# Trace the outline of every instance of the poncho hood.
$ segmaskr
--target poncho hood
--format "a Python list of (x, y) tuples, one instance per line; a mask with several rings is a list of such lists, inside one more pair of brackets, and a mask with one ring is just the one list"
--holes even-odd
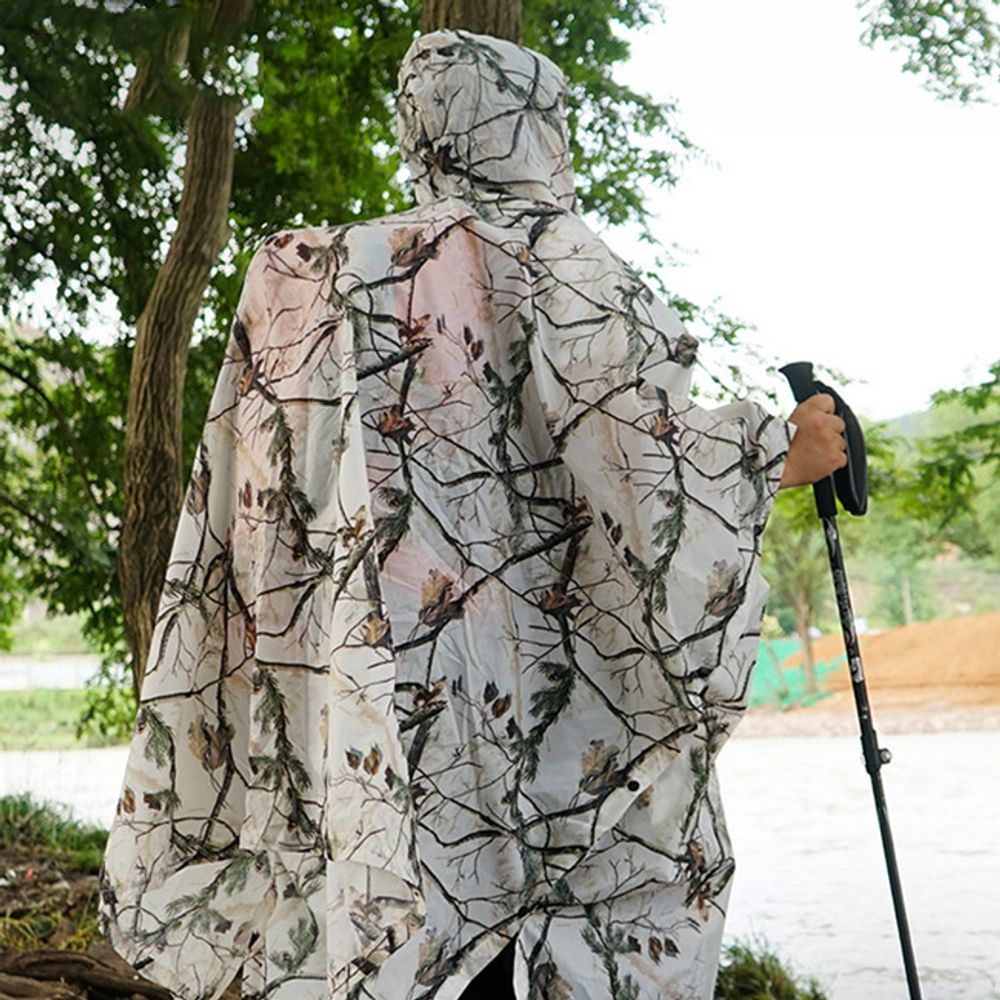
[(479, 209), (514, 198), (549, 203), (574, 211), (576, 200), (566, 117), (566, 77), (550, 60), (540, 54), (505, 41), (446, 30), (418, 37), (406, 54), (399, 73), (398, 130), (402, 154), (412, 176), (417, 202), (423, 204), (448, 196), (462, 198)]
[(184, 1000), (218, 1000), (241, 969), (244, 1000), (453, 1000), (513, 937), (519, 997), (711, 997), (733, 864), (713, 763), (746, 706), (767, 586), (758, 573), (763, 529), (780, 480), (792, 428), (751, 401), (706, 409), (688, 393), (698, 345), (675, 312), (576, 213), (567, 137), (564, 76), (542, 55), (487, 36), (445, 31), (415, 41), (400, 73), (401, 142), (420, 204), (407, 212), (333, 227), (307, 227), (270, 234), (251, 259), (177, 527), (148, 656), (136, 727), (101, 873), (100, 920), (106, 937), (134, 967)]

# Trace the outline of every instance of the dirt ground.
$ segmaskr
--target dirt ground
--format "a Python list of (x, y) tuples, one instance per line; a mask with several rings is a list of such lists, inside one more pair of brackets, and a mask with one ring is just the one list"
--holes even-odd
[(5, 843), (0, 848), (0, 919), (3, 923), (4, 940), (13, 944), (43, 944), (54, 948), (84, 945), (83, 941), (73, 941), (81, 935), (79, 929), (85, 915), (92, 908), (96, 898), (97, 884), (96, 875), (71, 870), (60, 864), (58, 857), (46, 848), (28, 847)]
[[(44, 847), (27, 847), (3, 842), (0, 846), (0, 1000), (171, 1000), (171, 993), (138, 975), (100, 936), (96, 922), (97, 874), (73, 870), (57, 851)], [(239, 1000), (240, 986), (238, 977), (221, 1000)]]
[(50, 1000), (131, 1000), (170, 1000), (170, 993), (142, 979), (97, 936), (96, 907), (98, 880), (95, 873), (74, 870), (57, 851), (44, 847), (30, 847), (5, 843), (0, 844), (0, 1000), (43, 998)]
[[(929, 732), (949, 730), (1000, 730), (1000, 613), (916, 623), (890, 631), (860, 636), (861, 653), (874, 722), (879, 732)], [(743, 736), (765, 735), (854, 734), (858, 727), (849, 673), (845, 666), (825, 676), (823, 684), (832, 694), (809, 707), (785, 710), (762, 708), (749, 711), (736, 732)], [(839, 632), (814, 641), (814, 656), (817, 661), (831, 660), (844, 654), (843, 639)], [(782, 662), (783, 669), (801, 665), (801, 653)]]

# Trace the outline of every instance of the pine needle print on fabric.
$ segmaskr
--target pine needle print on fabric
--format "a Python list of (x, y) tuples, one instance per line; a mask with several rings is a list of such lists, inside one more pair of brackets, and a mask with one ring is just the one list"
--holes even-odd
[(415, 40), (399, 73), (399, 134), (418, 200), (412, 211), (356, 224), (273, 233), (256, 251), (246, 279), (174, 540), (121, 796), (102, 869), (101, 922), (113, 945), (138, 969), (184, 998), (216, 998), (241, 970), (244, 997), (283, 999), (452, 1000), (508, 941), (516, 938), (515, 983), (519, 1000), (710, 998), (733, 866), (713, 762), (744, 710), (767, 587), (759, 575), (760, 544), (790, 440), (791, 426), (750, 402), (706, 410), (689, 393), (698, 344), (678, 318), (577, 216), (561, 72), (540, 54), (488, 37), (444, 30)]

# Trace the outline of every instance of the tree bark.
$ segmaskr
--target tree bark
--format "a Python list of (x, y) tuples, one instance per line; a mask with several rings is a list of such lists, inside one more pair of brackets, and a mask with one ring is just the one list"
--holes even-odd
[(811, 610), (807, 602), (797, 598), (794, 604), (794, 609), (796, 624), (796, 629), (803, 643), (802, 651), (807, 693), (812, 694), (818, 691), (815, 667), (815, 660), (812, 639), (809, 633), (810, 626)]
[[(184, 379), (192, 331), (212, 270), (226, 242), (233, 169), (237, 101), (205, 89), (195, 96), (188, 115), (188, 142), (176, 230), (138, 323), (131, 368), (126, 418), (123, 482), (123, 517), (118, 563), (126, 637), (131, 656), (133, 684), (138, 699), (185, 486), (181, 434)], [(209, 24), (228, 32), (249, 15), (249, 0), (215, 0)]]
[(522, 0), (424, 0), (421, 12), (421, 29), (424, 33), (444, 28), (459, 28), (520, 43), (522, 23)]
[(903, 623), (908, 626), (912, 624), (914, 620), (912, 598), (911, 583), (909, 574), (904, 572), (901, 579), (902, 597)]
[(150, 1000), (170, 1000), (172, 994), (162, 987), (143, 979), (131, 969), (120, 971), (90, 955), (51, 948), (26, 952), (0, 951), (0, 998), (36, 998), (50, 1000), (110, 1000), (114, 998), (146, 998)]

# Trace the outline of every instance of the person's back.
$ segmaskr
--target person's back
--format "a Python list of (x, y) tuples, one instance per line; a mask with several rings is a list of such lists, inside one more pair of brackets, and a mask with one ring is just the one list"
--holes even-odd
[(215, 996), (244, 960), (244, 994), (266, 996), (452, 997), (516, 935), (516, 976), (534, 997), (710, 997), (732, 867), (712, 761), (744, 709), (767, 587), (758, 574), (761, 537), (794, 428), (750, 403), (706, 411), (687, 395), (697, 346), (671, 310), (575, 216), (561, 73), (536, 53), (486, 37), (441, 31), (415, 41), (400, 72), (401, 139), (419, 200), (414, 211), (354, 225), (271, 235), (252, 261), (171, 562), (126, 785), (106, 857), (102, 917), (113, 944), (183, 996)]

